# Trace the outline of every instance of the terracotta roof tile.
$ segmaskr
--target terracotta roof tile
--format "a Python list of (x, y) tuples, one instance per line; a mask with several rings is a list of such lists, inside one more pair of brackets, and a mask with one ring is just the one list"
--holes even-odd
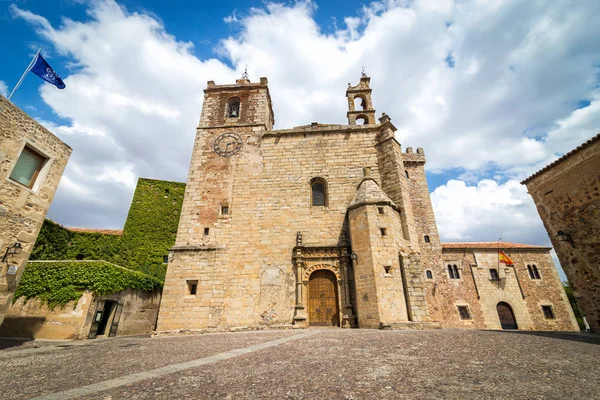
[(120, 230), (103, 229), (89, 228), (65, 227), (63, 227), (66, 229), (72, 232), (85, 233), (95, 233), (113, 235), (122, 235), (124, 231)]
[(551, 247), (544, 246), (540, 246), (524, 244), (507, 242), (452, 242), (450, 243), (442, 243), (442, 248), (445, 249), (525, 249), (550, 250)]

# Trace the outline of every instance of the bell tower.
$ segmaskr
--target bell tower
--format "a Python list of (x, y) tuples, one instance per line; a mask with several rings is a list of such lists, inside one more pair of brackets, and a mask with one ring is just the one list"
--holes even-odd
[(234, 125), (257, 126), (263, 130), (272, 130), (274, 119), (268, 85), (267, 77), (261, 77), (259, 82), (251, 83), (245, 71), (241, 78), (237, 80), (235, 84), (216, 85), (214, 81), (208, 81), (205, 93), (199, 126), (199, 129), (221, 128)]
[(352, 87), (349, 82), (346, 94), (349, 111), (347, 112), (348, 124), (351, 125), (363, 125), (376, 124), (375, 113), (373, 106), (371, 97), (370, 78), (363, 71), (358, 85)]
[(233, 217), (243, 209), (244, 198), (238, 194), (244, 189), (243, 180), (261, 157), (260, 142), (263, 134), (273, 128), (274, 120), (267, 78), (260, 78), (259, 82), (251, 82), (246, 72), (234, 83), (218, 85), (213, 81), (209, 81), (204, 91), (204, 99), (192, 155), (186, 190), (183, 201), (175, 244), (171, 249), (172, 255), (168, 265), (157, 328), (163, 330), (179, 329), (185, 326), (191, 329), (213, 327), (221, 323), (220, 313), (229, 300), (221, 294), (232, 274), (229, 256), (237, 234), (233, 230)]

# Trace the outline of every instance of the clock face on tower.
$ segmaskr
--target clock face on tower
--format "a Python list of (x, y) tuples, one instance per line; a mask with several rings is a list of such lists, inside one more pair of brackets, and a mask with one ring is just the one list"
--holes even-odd
[(241, 149), (243, 145), (243, 141), (240, 135), (236, 133), (230, 132), (228, 133), (224, 133), (218, 136), (215, 140), (213, 144), (213, 151), (217, 154), (221, 156), (228, 157), (237, 154)]

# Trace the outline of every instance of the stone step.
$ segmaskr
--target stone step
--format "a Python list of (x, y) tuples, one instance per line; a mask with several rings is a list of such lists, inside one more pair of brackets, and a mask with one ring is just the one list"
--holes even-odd
[(387, 324), (383, 323), (379, 323), (379, 329), (400, 330), (428, 330), (441, 329), (441, 323), (436, 321), (432, 322), (417, 322), (407, 321), (405, 322), (399, 322)]

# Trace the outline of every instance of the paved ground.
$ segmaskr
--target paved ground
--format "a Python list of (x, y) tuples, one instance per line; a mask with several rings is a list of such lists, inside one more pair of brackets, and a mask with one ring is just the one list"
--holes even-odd
[(421, 399), (600, 399), (600, 335), (446, 330), (432, 331), (399, 331), (310, 329), (297, 331), (250, 332), (150, 338), (116, 338), (74, 342), (0, 342), (0, 399), (46, 398), (51, 399), (83, 398), (88, 399), (390, 399), (400, 398)]

